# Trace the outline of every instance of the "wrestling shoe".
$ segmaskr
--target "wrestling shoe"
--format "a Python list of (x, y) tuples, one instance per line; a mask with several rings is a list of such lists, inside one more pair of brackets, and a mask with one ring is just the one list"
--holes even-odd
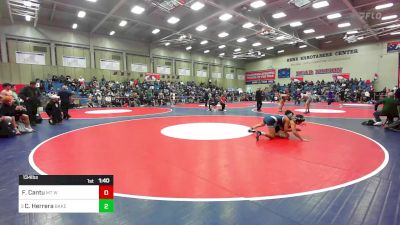
[(256, 140), (259, 141), (259, 137), (260, 137), (262, 133), (259, 131), (257, 131), (256, 134)]

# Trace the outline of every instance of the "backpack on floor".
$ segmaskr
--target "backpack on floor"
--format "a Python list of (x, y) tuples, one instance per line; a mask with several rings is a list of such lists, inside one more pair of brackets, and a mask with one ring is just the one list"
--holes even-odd
[(35, 122), (38, 124), (42, 123), (43, 120), (40, 114), (36, 114), (35, 118)]
[(374, 123), (376, 123), (372, 120), (367, 120), (369, 121), (365, 121), (360, 124), (364, 125), (369, 126), (374, 126)]
[(12, 127), (11, 123), (8, 123), (4, 121), (1, 121), (0, 124), (0, 138), (5, 138), (12, 137), (16, 136), (16, 132), (14, 128)]

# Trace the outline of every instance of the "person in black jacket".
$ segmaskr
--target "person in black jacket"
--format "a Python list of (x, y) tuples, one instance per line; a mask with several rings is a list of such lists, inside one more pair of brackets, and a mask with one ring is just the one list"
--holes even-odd
[(48, 104), (46, 105), (45, 110), (47, 114), (49, 117), (49, 123), (52, 125), (59, 123), (61, 123), (63, 119), (63, 117), (59, 101), (59, 96), (55, 95), (52, 95)]
[(256, 92), (256, 96), (255, 96), (257, 104), (257, 111), (259, 112), (261, 111), (262, 103), (262, 93), (261, 88), (258, 88)]
[(63, 119), (67, 119), (67, 120), (71, 117), (68, 112), (71, 100), (72, 93), (69, 90), (68, 92), (68, 87), (64, 85), (62, 88), (62, 90), (58, 92), (58, 96), (60, 97), (61, 103), (61, 109), (63, 113)]
[(23, 100), (27, 111), (27, 115), (28, 115), (32, 125), (35, 125), (36, 121), (37, 109), (40, 105), (40, 93), (39, 89), (36, 88), (36, 83), (35, 81), (31, 81), (29, 86), (25, 86), (19, 93), (19, 97)]

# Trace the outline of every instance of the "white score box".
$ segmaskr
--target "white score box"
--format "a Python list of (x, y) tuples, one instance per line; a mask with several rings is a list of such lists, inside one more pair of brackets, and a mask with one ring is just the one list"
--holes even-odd
[(19, 200), (36, 200), (34, 199), (42, 200), (79, 200), (77, 199), (84, 200), (99, 200), (99, 186), (97, 185), (37, 185), (19, 185)]
[(99, 213), (99, 200), (23, 200), (19, 199), (19, 213)]

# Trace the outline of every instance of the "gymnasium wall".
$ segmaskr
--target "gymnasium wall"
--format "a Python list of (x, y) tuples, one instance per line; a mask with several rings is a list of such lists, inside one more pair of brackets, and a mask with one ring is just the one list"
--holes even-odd
[[(326, 51), (310, 51), (297, 54), (285, 55), (279, 57), (260, 60), (246, 64), (246, 71), (254, 71), (268, 69), (276, 69), (276, 71), (282, 68), (291, 68), (291, 76), (296, 76), (298, 71), (314, 71), (314, 75), (303, 75), (304, 79), (310, 81), (315, 81), (319, 80), (332, 81), (332, 73), (324, 74), (315, 74), (315, 70), (321, 69), (338, 68), (343, 68), (342, 73), (350, 73), (351, 78), (361, 78), (365, 80), (374, 80), (374, 73), (380, 75), (375, 84), (375, 89), (381, 90), (385, 87), (394, 87), (398, 81), (399, 53), (387, 53), (387, 42), (376, 43), (357, 45), (349, 45), (349, 47), (341, 49), (334, 49)], [(289, 83), (291, 79), (285, 78), (277, 79), (275, 81), (284, 84)], [(318, 54), (325, 54), (326, 57), (314, 58), (308, 59), (303, 57), (311, 56)], [(262, 85), (247, 85), (253, 90)], [(331, 57), (328, 53), (332, 53)]]
[[(36, 78), (45, 79), (53, 75), (69, 75), (74, 78), (83, 77), (87, 80), (95, 76), (100, 79), (123, 81), (129, 79), (143, 79), (143, 72), (132, 71), (133, 64), (147, 65), (148, 72), (156, 72), (157, 66), (166, 66), (171, 68), (171, 72), (162, 76), (162, 80), (181, 81), (194, 81), (207, 83), (209, 79), (221, 86), (233, 88), (244, 87), (244, 81), (239, 82), (235, 73), (233, 81), (226, 82), (224, 71), (228, 68), (232, 68), (236, 71), (244, 70), (244, 63), (238, 60), (230, 60), (199, 54), (191, 53), (184, 50), (149, 45), (149, 44), (122, 39), (73, 31), (69, 29), (65, 29), (43, 26), (35, 27), (23, 24), (10, 25), (7, 21), (0, 21), (0, 42), (3, 49), (7, 50), (8, 58), (0, 64), (0, 82), (27, 83)], [(39, 51), (45, 54), (45, 65), (16, 64), (16, 51), (31, 52)], [(86, 57), (86, 68), (76, 68), (63, 66), (63, 56)], [(120, 71), (113, 71), (100, 69), (100, 60), (120, 60)], [(222, 73), (222, 78), (212, 79), (210, 71), (212, 67), (218, 67)], [(202, 70), (207, 67), (207, 77), (200, 77), (196, 75), (197, 70)], [(190, 69), (190, 75), (178, 75), (178, 69)]]

